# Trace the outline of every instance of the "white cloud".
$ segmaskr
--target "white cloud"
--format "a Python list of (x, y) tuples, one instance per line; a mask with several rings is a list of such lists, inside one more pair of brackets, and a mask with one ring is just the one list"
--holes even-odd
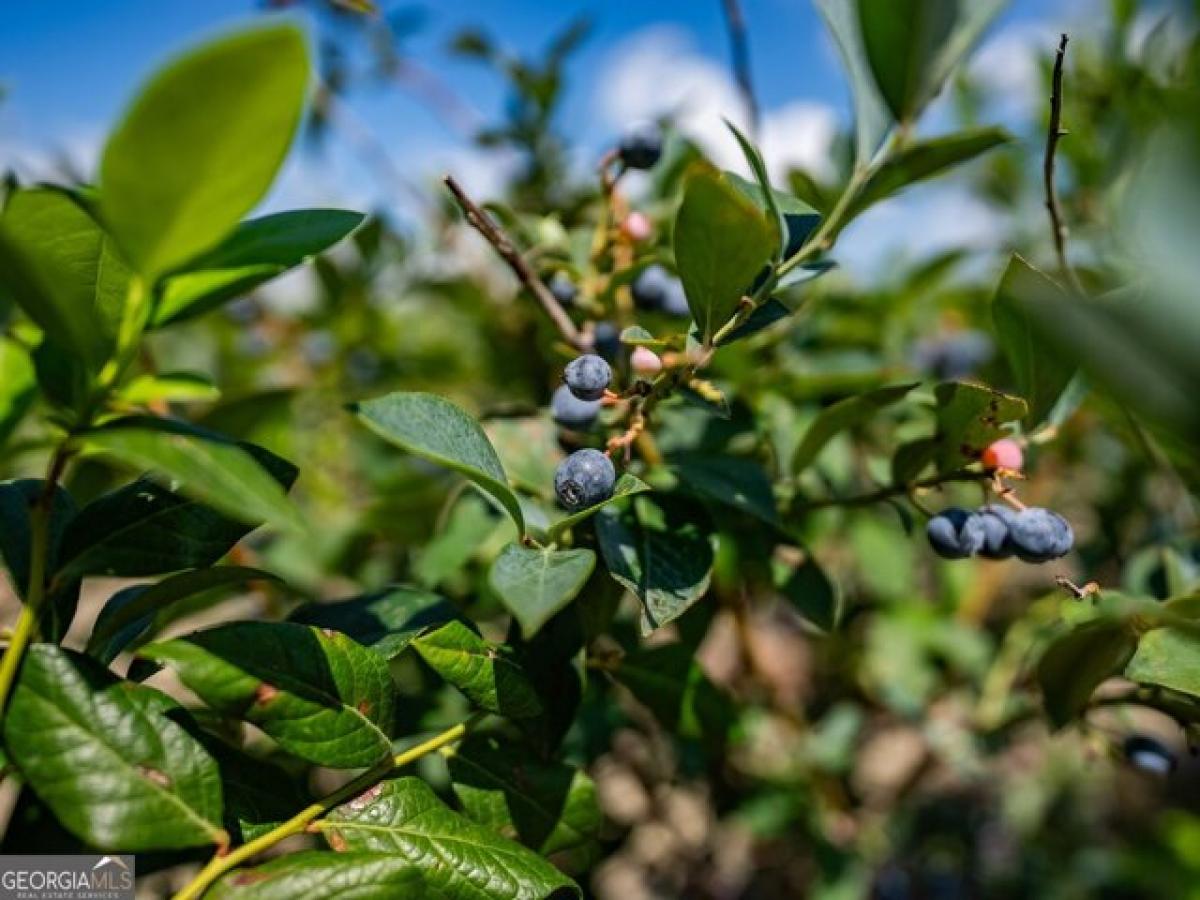
[(1045, 103), (1043, 78), (1038, 58), (1057, 41), (1057, 31), (1050, 25), (1018, 24), (1002, 29), (984, 43), (973, 56), (968, 64), (970, 73), (988, 93), (996, 105), (996, 114), (1004, 118), (1017, 118), (1024, 119), (1033, 114)]
[[(744, 170), (741, 152), (724, 125), (723, 118), (744, 127), (746, 116), (743, 102), (726, 65), (699, 54), (685, 31), (673, 26), (657, 26), (639, 32), (615, 47), (597, 79), (596, 107), (608, 128), (617, 133), (632, 122), (669, 114), (680, 131), (701, 145), (717, 165)], [(782, 175), (789, 165), (802, 165), (824, 175), (829, 169), (829, 149), (838, 123), (833, 109), (823, 104), (799, 101), (764, 111), (761, 146), (773, 175)]]

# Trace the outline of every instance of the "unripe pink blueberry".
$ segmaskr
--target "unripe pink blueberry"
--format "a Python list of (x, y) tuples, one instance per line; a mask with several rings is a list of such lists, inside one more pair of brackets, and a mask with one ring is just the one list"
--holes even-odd
[(621, 223), (620, 227), (622, 232), (627, 239), (634, 242), (642, 242), (647, 240), (651, 237), (653, 229), (650, 219), (643, 213), (635, 211), (628, 214)]
[(984, 450), (982, 457), (982, 462), (985, 468), (992, 470), (1000, 469), (1017, 472), (1021, 470), (1023, 465), (1023, 452), (1021, 446), (1014, 440), (1006, 438), (995, 441)]
[(662, 360), (655, 352), (643, 346), (639, 346), (634, 349), (630, 360), (633, 371), (639, 376), (652, 376), (658, 374), (663, 366)]

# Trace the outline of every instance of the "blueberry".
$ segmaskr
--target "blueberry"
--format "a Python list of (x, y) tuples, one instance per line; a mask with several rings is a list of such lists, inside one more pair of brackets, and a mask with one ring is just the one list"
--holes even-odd
[(995, 560), (1010, 558), (1015, 551), (1010, 538), (1009, 529), (1016, 514), (1011, 508), (997, 504), (980, 507), (976, 514), (980, 520), (984, 531), (983, 545), (977, 553), (984, 558)]
[(555, 491), (560, 503), (569, 510), (580, 510), (600, 503), (612, 496), (616, 477), (614, 467), (608, 456), (596, 449), (586, 448), (573, 453), (560, 463), (555, 473)]
[(944, 337), (928, 339), (917, 344), (913, 353), (913, 363), (915, 367), (940, 380), (954, 380), (969, 376), (989, 361), (994, 354), (994, 346), (991, 338), (985, 331), (967, 330)]
[(593, 335), (593, 343), (597, 353), (610, 362), (615, 361), (620, 352), (621, 347), (620, 340), (620, 331), (613, 322), (603, 321), (596, 324)]
[(1026, 562), (1042, 563), (1064, 556), (1074, 544), (1074, 535), (1070, 525), (1061, 515), (1042, 508), (1031, 507), (1016, 514), (1009, 525), (1010, 540), (1017, 556)]
[(631, 291), (634, 302), (638, 308), (648, 310), (657, 310), (661, 308), (665, 297), (674, 279), (662, 265), (652, 264), (639, 273), (631, 285)]
[(574, 395), (566, 385), (561, 385), (555, 391), (551, 400), (551, 411), (554, 421), (562, 427), (580, 431), (586, 430), (592, 426), (600, 409), (600, 402), (596, 400), (581, 400)]
[(663, 312), (673, 317), (690, 317), (691, 312), (682, 283), (679, 279), (673, 279), (663, 297), (661, 307)]
[(983, 546), (985, 538), (985, 529), (980, 517), (964, 509), (953, 507), (945, 510), (931, 518), (927, 526), (927, 537), (931, 546), (938, 555), (948, 559), (959, 559), (968, 557), (978, 552)]
[(561, 271), (555, 273), (548, 285), (550, 292), (562, 306), (569, 307), (573, 305), (578, 294), (577, 288), (567, 275)]
[(1167, 775), (1176, 768), (1177, 760), (1175, 754), (1158, 740), (1147, 735), (1133, 734), (1125, 739), (1123, 747), (1124, 755), (1131, 765), (1144, 772), (1157, 775)]
[(564, 381), (576, 398), (583, 400), (600, 400), (611, 381), (612, 373), (609, 364), (601, 357), (595, 354), (586, 354), (575, 359), (568, 364), (564, 372)]
[(643, 122), (635, 125), (626, 132), (619, 144), (618, 151), (625, 166), (632, 169), (647, 169), (653, 167), (661, 157), (663, 140), (661, 131), (658, 126), (651, 122)]

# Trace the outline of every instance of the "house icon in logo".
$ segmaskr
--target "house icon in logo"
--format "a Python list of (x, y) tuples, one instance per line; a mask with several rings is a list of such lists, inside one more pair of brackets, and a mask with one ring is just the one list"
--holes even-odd
[(110, 865), (114, 865), (125, 871), (129, 871), (129, 867), (123, 860), (118, 857), (106, 856), (102, 856), (93, 867), (93, 872)]

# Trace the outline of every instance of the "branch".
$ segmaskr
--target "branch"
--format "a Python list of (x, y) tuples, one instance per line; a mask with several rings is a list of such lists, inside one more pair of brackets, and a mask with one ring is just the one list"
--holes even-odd
[(897, 484), (889, 485), (868, 493), (844, 497), (837, 497), (812, 500), (797, 498), (797, 502), (803, 510), (841, 506), (852, 506), (869, 505), (896, 497), (908, 494), (916, 490), (937, 487), (945, 484), (963, 482), (977, 482), (986, 480), (990, 477), (987, 473), (965, 469), (960, 469), (948, 473), (931, 476), (908, 484)]
[(1084, 293), (1083, 289), (1067, 258), (1066, 243), (1068, 232), (1063, 216), (1056, 185), (1055, 172), (1055, 159), (1059, 139), (1068, 133), (1062, 126), (1063, 68), (1069, 37), (1063, 32), (1057, 51), (1053, 68), (1050, 117), (1047, 133), (1043, 166), (1043, 176), (1045, 195), (1045, 203), (1050, 219), (1055, 250), (1062, 275), (1075, 292)]
[(513, 272), (521, 283), (538, 301), (565, 341), (577, 350), (586, 351), (590, 349), (589, 343), (575, 325), (546, 285), (530, 267), (507, 234), (493, 219), (468, 196), (453, 176), (447, 175), (443, 180), (468, 221), (492, 246)]
[(738, 0), (723, 0), (723, 6), (729, 39), (734, 75), (745, 106), (749, 120), (749, 129), (752, 136), (757, 136), (760, 114), (753, 86), (748, 41), (745, 20)]

